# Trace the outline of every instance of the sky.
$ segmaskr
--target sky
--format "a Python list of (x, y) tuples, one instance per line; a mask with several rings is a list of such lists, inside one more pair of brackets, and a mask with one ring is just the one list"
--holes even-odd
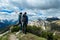
[(39, 18), (50, 17), (59, 17), (60, 19), (60, 0), (0, 0), (0, 19), (3, 20), (7, 19), (8, 20), (13, 20), (11, 19), (16, 20), (18, 19), (19, 12), (24, 12), (22, 13), (27, 12), (27, 14), (29, 18), (29, 20), (34, 20)]

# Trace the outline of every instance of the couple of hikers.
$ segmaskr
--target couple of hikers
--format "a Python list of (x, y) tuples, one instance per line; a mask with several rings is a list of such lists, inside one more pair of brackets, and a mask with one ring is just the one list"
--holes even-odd
[(22, 32), (26, 34), (27, 32), (27, 27), (28, 21), (28, 17), (26, 11), (22, 16), (22, 12), (20, 12), (19, 15), (19, 24), (21, 29), (19, 29), (23, 31)]

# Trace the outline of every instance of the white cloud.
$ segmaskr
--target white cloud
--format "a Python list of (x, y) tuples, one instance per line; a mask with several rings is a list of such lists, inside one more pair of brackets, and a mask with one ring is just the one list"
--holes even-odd
[(18, 20), (18, 14), (14, 13), (8, 14), (10, 13), (6, 13), (2, 12), (0, 14), (0, 20), (10, 20), (8, 21), (12, 20), (14, 21)]
[(60, 8), (60, 0), (37, 0), (39, 1), (35, 0), (0, 0), (1, 7), (2, 6), (8, 6), (9, 8), (9, 6), (13, 8), (14, 7), (22, 8), (35, 9), (45, 9), (56, 8)]
[(35, 0), (11, 0), (10, 2), (15, 6), (20, 7), (24, 8), (22, 7), (26, 8), (35, 9), (45, 9), (56, 8), (60, 8), (60, 0), (37, 0), (39, 1)]
[(44, 13), (44, 15), (48, 17), (49, 16), (59, 17), (60, 15), (60, 9), (50, 9), (46, 10), (41, 10), (42, 13)]
[[(10, 14), (3, 14), (3, 13), (1, 14), (0, 15), (2, 15), (1, 18), (3, 18), (4, 19), (4, 16), (6, 16), (6, 18), (8, 18), (8, 19), (11, 18), (11, 19), (16, 19), (17, 18), (17, 14), (15, 12), (19, 13), (20, 11), (25, 12), (26, 11), (28, 14), (29, 17), (31, 17), (31, 20), (32, 18), (37, 18), (37, 17), (46, 17), (46, 16), (58, 16), (59, 17), (60, 16), (60, 0), (0, 0), (0, 11), (1, 9), (13, 10), (14, 12)], [(54, 15), (54, 14), (56, 14)], [(22, 10), (21, 10), (22, 9)], [(11, 18), (12, 17), (12, 18)], [(30, 19), (30, 18), (29, 19)]]

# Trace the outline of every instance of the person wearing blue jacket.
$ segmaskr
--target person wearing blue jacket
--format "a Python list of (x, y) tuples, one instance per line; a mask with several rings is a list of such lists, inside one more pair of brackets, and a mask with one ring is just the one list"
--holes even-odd
[(27, 33), (27, 30), (28, 18), (26, 11), (23, 15), (23, 33), (27, 34), (25, 33)]
[(22, 30), (22, 12), (20, 12), (19, 15), (19, 20), (20, 30)]

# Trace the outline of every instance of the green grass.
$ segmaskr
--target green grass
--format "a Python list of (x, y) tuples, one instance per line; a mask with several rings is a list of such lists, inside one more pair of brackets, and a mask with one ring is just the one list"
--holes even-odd
[(8, 35), (3, 35), (5, 36), (1, 36), (0, 39), (1, 40), (8, 40)]
[(47, 40), (47, 39), (40, 37), (37, 36), (30, 33), (28, 33), (24, 36), (22, 37), (20, 36), (24, 34), (22, 33), (18, 34), (18, 36), (19, 40)]

